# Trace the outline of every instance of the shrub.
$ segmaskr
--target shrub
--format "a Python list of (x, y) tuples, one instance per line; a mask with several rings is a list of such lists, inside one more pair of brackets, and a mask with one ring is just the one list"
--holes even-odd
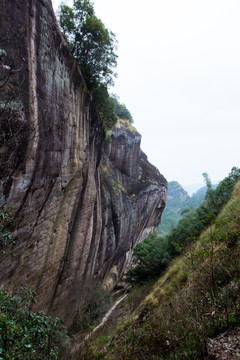
[(81, 298), (78, 308), (77, 316), (71, 329), (72, 333), (73, 332), (81, 331), (88, 328), (93, 325), (97, 325), (101, 320), (110, 307), (112, 302), (112, 298), (111, 294), (101, 288), (101, 284), (98, 282), (94, 282), (89, 284), (82, 288), (81, 294), (78, 294)]
[(130, 112), (125, 105), (126, 104), (120, 103), (119, 98), (115, 95), (112, 97), (115, 108), (116, 115), (120, 118), (129, 120), (131, 124), (133, 123), (133, 119), (131, 114)]
[(169, 263), (171, 259), (172, 255), (172, 246), (168, 243), (167, 243), (165, 238), (158, 236), (156, 232), (153, 232), (142, 242), (136, 245), (133, 251), (134, 256), (133, 265), (129, 270), (127, 276), (128, 281), (132, 282), (136, 282), (140, 283), (145, 281), (150, 278), (160, 275)]
[(48, 316), (42, 311), (34, 312), (30, 310), (34, 302), (35, 293), (30, 288), (23, 288), (19, 294), (15, 296), (13, 296), (4, 291), (0, 290), (0, 359), (15, 359), (32, 360), (36, 359), (40, 360), (51, 359), (59, 359), (60, 352), (63, 352), (63, 345), (65, 342), (65, 333), (60, 323), (59, 319), (55, 319)]
[(97, 84), (97, 83), (92, 87), (91, 91), (93, 96), (93, 100), (97, 111), (103, 123), (106, 132), (109, 130), (116, 124), (117, 120), (117, 116), (115, 111), (115, 107), (113, 101), (108, 92), (106, 85), (102, 84)]

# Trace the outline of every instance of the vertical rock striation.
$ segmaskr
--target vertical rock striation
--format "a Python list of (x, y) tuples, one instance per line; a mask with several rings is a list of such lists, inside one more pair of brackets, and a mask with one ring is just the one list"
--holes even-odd
[(0, 266), (0, 286), (13, 292), (26, 283), (38, 293), (38, 306), (51, 314), (61, 317), (66, 326), (70, 326), (77, 311), (78, 301), (85, 283), (98, 278), (110, 289), (117, 283), (130, 259), (132, 247), (159, 224), (166, 197), (167, 182), (157, 169), (148, 163), (146, 156), (140, 150), (140, 135), (123, 121), (112, 131), (111, 140), (104, 143), (104, 130), (95, 110), (80, 71), (68, 48), (67, 44), (58, 28), (50, 0), (20, 0), (16, 2), (3, 0), (0, 4), (2, 22), (0, 26), (1, 48), (7, 53), (0, 61), (0, 125), (1, 129), (0, 150), (0, 200), (2, 206), (8, 205), (16, 219), (16, 245), (7, 247), (5, 254), (1, 253)]
[(146, 156), (140, 149), (141, 135), (126, 121), (120, 119), (117, 125), (112, 131), (111, 139), (105, 144), (100, 168), (102, 191), (102, 199), (104, 226), (105, 232), (110, 232), (100, 238), (104, 241), (99, 257), (103, 252), (106, 258), (112, 257), (111, 263), (115, 266), (110, 270), (110, 274), (105, 281), (105, 286), (111, 289), (119, 278), (131, 259), (132, 255), (132, 248), (159, 225), (166, 200), (166, 180), (153, 165), (149, 163)]

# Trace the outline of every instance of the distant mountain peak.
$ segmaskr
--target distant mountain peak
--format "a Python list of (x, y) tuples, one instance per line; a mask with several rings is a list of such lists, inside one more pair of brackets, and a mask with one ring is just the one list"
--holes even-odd
[(191, 196), (201, 188), (205, 186), (205, 184), (203, 183), (193, 183), (195, 184), (183, 185), (183, 188), (188, 192), (189, 196)]

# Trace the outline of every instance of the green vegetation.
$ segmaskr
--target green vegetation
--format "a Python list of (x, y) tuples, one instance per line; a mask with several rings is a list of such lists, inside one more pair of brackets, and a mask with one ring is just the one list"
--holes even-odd
[(32, 306), (35, 301), (35, 294), (31, 289), (23, 288), (20, 293), (15, 296), (10, 295), (4, 291), (0, 290), (0, 359), (3, 360), (11, 359), (34, 360), (60, 359), (60, 352), (64, 359), (65, 333), (60, 323), (59, 319), (54, 319), (48, 316), (41, 311), (35, 312), (31, 311)]
[[(186, 205), (186, 207), (190, 208), (191, 209), (195, 209), (200, 206), (206, 194), (207, 188), (207, 186), (203, 186), (193, 194), (192, 195), (188, 201)], [(213, 186), (214, 190), (217, 186), (215, 183)]]
[[(207, 191), (207, 186), (202, 187), (197, 191), (190, 197), (186, 191), (182, 187), (179, 183), (175, 181), (168, 182), (168, 188), (167, 201), (166, 206), (162, 215), (161, 223), (158, 228), (159, 234), (163, 235), (167, 235), (172, 229), (172, 228), (177, 226), (178, 222), (186, 213), (197, 209), (200, 205), (204, 199)], [(218, 185), (213, 185), (214, 190)]]
[(118, 119), (115, 111), (115, 107), (113, 99), (109, 96), (108, 90), (106, 86), (103, 84), (96, 84), (96, 86), (90, 90), (92, 94), (95, 106), (100, 118), (101, 119), (105, 129), (105, 134), (109, 129), (110, 131), (115, 124), (116, 124), (117, 120)]
[(213, 188), (210, 180), (206, 174), (204, 174), (206, 180), (207, 190), (204, 200), (197, 210), (187, 211), (179, 221), (177, 226), (171, 230), (169, 234), (164, 237), (160, 237), (155, 233), (151, 234), (148, 238), (134, 248), (134, 255), (135, 259), (133, 265), (128, 272), (128, 281), (141, 283), (150, 278), (158, 276), (164, 271), (172, 258), (178, 255), (194, 242), (197, 240), (202, 231), (210, 225), (230, 198), (234, 186), (240, 178), (240, 169), (234, 167), (228, 177), (221, 181), (216, 189)]
[(206, 177), (207, 187), (207, 191), (204, 199), (201, 205), (195, 210), (193, 210), (188, 213), (180, 220), (178, 224), (170, 233), (167, 237), (169, 243), (174, 244), (177, 248), (178, 252), (186, 248), (188, 244), (192, 243), (200, 234), (200, 233), (210, 225), (230, 198), (235, 184), (240, 178), (240, 169), (234, 167), (226, 178), (220, 182), (218, 186), (214, 189), (209, 179)]
[(115, 54), (116, 44), (115, 35), (106, 28), (100, 19), (97, 18), (94, 12), (93, 4), (88, 0), (74, 0), (72, 8), (66, 5), (62, 4), (60, 8), (59, 21), (62, 29), (68, 41), (73, 54), (79, 64), (87, 85), (93, 96), (94, 103), (106, 130), (111, 129), (117, 121), (117, 116), (115, 110), (114, 100), (110, 96), (108, 92), (108, 86), (113, 84), (113, 76), (116, 76), (112, 69), (117, 66), (117, 55)]
[(115, 126), (118, 128), (124, 128), (134, 133), (137, 133), (137, 130), (136, 129), (128, 119), (125, 119), (119, 118), (118, 121)]
[(171, 259), (171, 251), (167, 242), (166, 239), (159, 237), (155, 231), (154, 233), (150, 234), (147, 239), (137, 245), (134, 249), (134, 261), (132, 266), (128, 272), (127, 279), (132, 283), (143, 283), (155, 277), (160, 275), (169, 263)]
[(131, 124), (133, 123), (133, 119), (131, 114), (129, 110), (127, 108), (123, 103), (120, 103), (119, 99), (116, 95), (112, 97), (114, 98), (113, 99), (115, 108), (116, 115), (117, 113), (118, 118), (123, 119), (129, 120)]
[(66, 5), (61, 5), (60, 12), (60, 25), (69, 43), (73, 54), (79, 63), (87, 84), (91, 90), (95, 88), (96, 84), (108, 85), (113, 83), (113, 79), (114, 74), (113, 69), (117, 64), (117, 56), (114, 52), (116, 48), (116, 42), (115, 35), (107, 29), (105, 27), (101, 20), (97, 18), (94, 12), (93, 4), (88, 0), (74, 0), (72, 8)]
[(15, 244), (15, 240), (14, 240), (12, 235), (8, 229), (11, 224), (13, 223), (13, 219), (9, 214), (8, 208), (6, 207), (2, 207), (4, 208), (0, 209), (0, 249), (2, 249), (3, 254), (5, 251), (4, 249), (7, 245), (12, 244), (14, 245)]
[(112, 303), (112, 298), (111, 294), (104, 290), (102, 288), (100, 283), (96, 281), (86, 285), (85, 287), (81, 289), (81, 294), (79, 294), (79, 298), (78, 313), (75, 319), (71, 329), (71, 333), (82, 332), (87, 329), (92, 328), (99, 324), (105, 314), (109, 309)]
[(162, 215), (161, 222), (158, 228), (158, 232), (162, 235), (166, 235), (174, 226), (176, 226), (181, 217), (181, 214), (184, 208), (189, 207), (188, 202), (190, 198), (188, 194), (177, 181), (172, 181), (168, 183), (168, 188), (167, 201), (166, 206)]
[[(30, 288), (24, 287), (20, 292), (15, 295), (11, 295), (0, 289), (0, 360), (14, 359), (33, 360), (57, 359), (64, 358), (66, 339), (65, 331), (61, 325), (59, 319), (54, 319), (48, 316), (42, 311), (32, 312), (33, 305), (35, 302), (35, 294)], [(15, 240), (8, 228), (13, 225), (13, 219), (9, 213), (9, 209), (5, 207), (0, 210), (0, 247), (4, 255), (5, 248), (10, 245), (15, 245)]]
[(80, 67), (88, 87), (92, 94), (96, 109), (104, 125), (106, 131), (112, 128), (117, 121), (118, 117), (124, 116), (132, 122), (132, 117), (129, 111), (124, 104), (119, 103), (118, 99), (109, 95), (108, 87), (113, 84), (113, 79), (116, 75), (113, 70), (117, 64), (117, 56), (115, 52), (117, 47), (117, 42), (114, 34), (105, 27), (101, 20), (95, 16), (93, 4), (88, 0), (74, 0), (72, 8), (63, 4), (60, 7), (59, 20), (60, 26), (69, 44), (70, 48)]
[[(209, 338), (213, 337), (229, 328), (240, 324), (240, 182), (236, 183), (239, 178), (239, 169), (233, 168), (229, 176), (221, 182), (216, 190), (212, 189), (211, 183), (207, 182), (208, 189), (204, 202), (199, 208), (193, 219), (200, 221), (202, 226), (202, 231), (197, 235), (195, 224), (186, 234), (188, 235), (193, 230), (194, 236), (184, 242), (175, 238), (176, 243), (183, 243), (182, 255), (173, 260), (164, 274), (155, 284), (151, 292), (140, 305), (131, 312), (131, 320), (128, 327), (121, 326), (121, 330), (118, 329), (109, 336), (108, 342), (114, 341), (114, 348), (109, 348), (107, 343), (104, 351), (94, 344), (94, 352), (89, 359), (96, 358), (94, 354), (101, 350), (104, 359), (112, 360), (120, 358), (135, 360), (141, 359), (184, 360), (202, 359), (206, 358), (206, 344)], [(144, 259), (143, 263), (147, 264), (151, 251), (150, 241), (154, 244), (157, 240), (156, 233), (138, 250)], [(126, 314), (125, 319), (129, 319), (130, 315)], [(185, 225), (189, 227), (189, 223), (185, 220)], [(180, 235), (180, 229), (175, 234)]]

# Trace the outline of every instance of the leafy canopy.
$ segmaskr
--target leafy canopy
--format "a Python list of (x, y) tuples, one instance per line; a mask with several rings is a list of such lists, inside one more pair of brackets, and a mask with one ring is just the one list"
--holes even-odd
[(115, 108), (116, 113), (118, 117), (122, 119), (126, 119), (130, 121), (131, 125), (133, 122), (133, 118), (130, 112), (125, 105), (126, 104), (120, 103), (119, 97), (115, 95), (112, 96), (114, 97), (112, 97)]
[(113, 71), (117, 64), (117, 56), (115, 52), (117, 46), (117, 42), (114, 34), (105, 27), (101, 20), (97, 18), (94, 12), (93, 4), (88, 0), (74, 0), (72, 8), (66, 5), (62, 4), (60, 8), (59, 21), (62, 29), (68, 41), (73, 54), (79, 64), (88, 87), (92, 93), (96, 108), (104, 124), (106, 129), (110, 128), (116, 123), (117, 118), (113, 101), (110, 97), (108, 91), (108, 86), (113, 84), (113, 77), (117, 75)]
[(128, 281), (140, 283), (154, 277), (159, 276), (169, 263), (171, 259), (171, 246), (162, 238), (155, 232), (153, 232), (142, 242), (136, 245), (133, 250), (134, 257), (133, 266), (129, 270), (127, 275)]
[(95, 85), (95, 82), (108, 85), (113, 83), (112, 76), (114, 76), (112, 68), (117, 66), (117, 55), (115, 54), (116, 42), (114, 34), (106, 29), (102, 21), (95, 16), (92, 4), (86, 0), (82, 1), (74, 1), (73, 9), (65, 5), (61, 5), (60, 24), (70, 44), (73, 54), (81, 66), (82, 71), (90, 88)]
[(131, 114), (124, 104), (120, 103), (117, 96), (109, 96), (108, 87), (114, 84), (113, 79), (117, 74), (112, 70), (117, 66), (117, 56), (115, 52), (117, 47), (117, 42), (114, 34), (105, 27), (101, 20), (97, 18), (94, 12), (93, 3), (88, 0), (74, 0), (72, 8), (63, 4), (60, 6), (59, 21), (61, 28), (65, 35), (74, 56), (78, 62), (88, 87), (92, 94), (96, 109), (104, 125), (106, 130), (111, 129), (115, 124), (118, 118), (128, 119), (132, 123), (133, 119)]
[(59, 355), (63, 352), (64, 345), (66, 344), (65, 333), (60, 323), (60, 319), (55, 319), (48, 316), (42, 311), (35, 312), (31, 311), (32, 304), (36, 301), (34, 299), (35, 295), (34, 292), (28, 288), (23, 288), (17, 296), (13, 296), (0, 289), (0, 360), (14, 359), (35, 360), (60, 359)]

